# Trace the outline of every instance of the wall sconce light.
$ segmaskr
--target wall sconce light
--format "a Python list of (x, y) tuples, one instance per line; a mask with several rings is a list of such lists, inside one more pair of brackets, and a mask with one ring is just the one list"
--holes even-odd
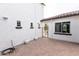
[(2, 17), (3, 20), (8, 20), (8, 17)]

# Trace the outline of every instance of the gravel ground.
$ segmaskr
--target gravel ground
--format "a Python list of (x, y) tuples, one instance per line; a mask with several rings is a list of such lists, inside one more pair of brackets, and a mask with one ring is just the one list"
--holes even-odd
[(57, 41), (59, 40), (45, 38), (40, 38), (42, 39), (34, 40), (24, 45), (20, 45), (16, 47), (16, 49), (13, 53), (9, 54), (6, 55), (9, 56), (79, 56), (79, 44), (66, 42), (62, 41)]

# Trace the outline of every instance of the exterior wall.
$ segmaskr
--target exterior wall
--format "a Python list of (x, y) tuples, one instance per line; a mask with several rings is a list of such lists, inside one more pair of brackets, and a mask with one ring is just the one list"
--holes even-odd
[[(11, 47), (11, 40), (13, 40), (13, 42), (14, 46), (18, 45), (24, 42), (25, 40), (25, 42), (29, 42), (29, 41), (34, 39), (35, 38), (41, 37), (42, 36), (41, 33), (41, 29), (38, 29), (38, 23), (40, 23), (40, 21), (43, 17), (43, 5), (39, 4), (41, 3), (36, 3), (22, 4), (10, 4), (4, 3), (6, 4), (0, 4), (0, 51), (2, 51), (2, 50), (7, 48), (10, 47)], [(21, 22), (22, 29), (16, 29), (17, 24), (17, 20), (20, 20)], [(32, 21), (34, 25), (34, 29), (30, 29), (30, 24)], [(3, 20), (2, 17), (6, 17), (4, 16), (8, 17), (8, 20)]]
[[(66, 41), (75, 42), (79, 43), (79, 35), (78, 37), (79, 33), (79, 16), (71, 16), (73, 17), (69, 17), (57, 19), (43, 22), (43, 24), (46, 23), (49, 25), (49, 38), (54, 38), (55, 39), (62, 40)], [(70, 33), (73, 35), (69, 36), (71, 35), (64, 35), (54, 34), (55, 32), (55, 23), (58, 22), (67, 22), (65, 21), (70, 21)]]

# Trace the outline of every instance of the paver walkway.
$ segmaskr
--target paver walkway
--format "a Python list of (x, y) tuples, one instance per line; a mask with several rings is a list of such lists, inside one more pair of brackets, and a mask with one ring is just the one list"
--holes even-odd
[(65, 56), (63, 55), (67, 56), (74, 55), (79, 55), (79, 44), (72, 43), (61, 41), (57, 41), (59, 40), (45, 38), (40, 38), (42, 39), (34, 40), (24, 45), (21, 45), (17, 46), (16, 51), (13, 53), (7, 55), (16, 56)]

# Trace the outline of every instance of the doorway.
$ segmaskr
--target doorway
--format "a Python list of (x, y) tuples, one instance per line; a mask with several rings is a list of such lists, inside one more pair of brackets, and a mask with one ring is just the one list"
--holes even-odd
[(43, 37), (48, 37), (48, 24), (44, 24), (43, 31)]

